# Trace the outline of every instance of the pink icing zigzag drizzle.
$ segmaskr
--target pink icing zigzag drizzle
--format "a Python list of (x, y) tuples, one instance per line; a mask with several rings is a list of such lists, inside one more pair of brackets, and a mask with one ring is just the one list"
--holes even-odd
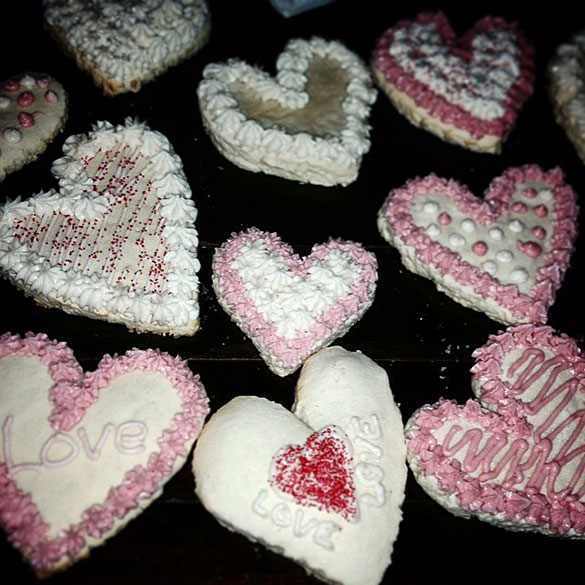
[(131, 371), (160, 372), (171, 382), (182, 400), (181, 411), (175, 414), (170, 425), (157, 440), (160, 450), (151, 454), (146, 467), (140, 465), (126, 472), (122, 485), (112, 487), (103, 503), (93, 505), (84, 512), (82, 520), (54, 538), (45, 538), (50, 528), (45, 522), (29, 494), (20, 490), (5, 463), (0, 463), (0, 522), (6, 530), (13, 545), (24, 553), (37, 571), (50, 570), (68, 558), (73, 559), (88, 545), (87, 537), (100, 538), (113, 528), (116, 519), (122, 518), (130, 511), (140, 507), (140, 500), (149, 500), (170, 477), (178, 458), (187, 456), (186, 443), (195, 439), (209, 410), (208, 401), (199, 377), (193, 374), (184, 361), (157, 350), (131, 350), (121, 357), (106, 355), (100, 362), (96, 371), (84, 375), (71, 350), (65, 344), (49, 340), (46, 335), (28, 333), (24, 339), (8, 334), (0, 336), (0, 359), (9, 356), (39, 356), (56, 381), (50, 392), (50, 397), (56, 406), (51, 418), (52, 427), (68, 431), (82, 419), (87, 409), (99, 399), (99, 393), (117, 377)]

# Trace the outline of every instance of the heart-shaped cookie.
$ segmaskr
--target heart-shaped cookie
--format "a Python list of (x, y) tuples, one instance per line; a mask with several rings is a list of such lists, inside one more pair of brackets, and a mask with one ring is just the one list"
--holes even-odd
[(119, 2), (112, 0), (43, 0), (46, 27), (65, 52), (72, 55), (79, 67), (90, 72), (96, 85), (103, 89), (104, 94), (111, 96), (128, 91), (138, 92), (142, 83), (150, 81), (168, 68), (193, 55), (207, 42), (210, 31), (210, 17), (205, 0), (134, 0), (130, 2)]
[(252, 228), (233, 236), (216, 250), (213, 260), (213, 286), (220, 304), (229, 315), (252, 341), (271, 370), (282, 377), (297, 369), (307, 357), (345, 333), (363, 314), (373, 302), (377, 278), (377, 262), (373, 253), (368, 252), (359, 244), (338, 239), (314, 246), (309, 256), (301, 258), (275, 234)]
[(338, 347), (323, 349), (305, 363), (298, 384), (292, 413), (281, 406), (262, 398), (246, 396), (236, 398), (215, 413), (203, 429), (194, 453), (193, 462), (197, 495), (205, 507), (224, 525), (302, 564), (307, 571), (328, 582), (346, 585), (376, 585), (381, 580), (390, 559), (400, 520), (406, 477), (404, 437), (400, 413), (393, 399), (386, 373), (370, 359), (358, 352), (352, 353)]
[(357, 56), (338, 42), (314, 38), (310, 40), (295, 39), (290, 41), (278, 58), (276, 80), (259, 69), (238, 60), (231, 60), (223, 64), (211, 64), (206, 67), (198, 91), (200, 108), (204, 124), (218, 150), (237, 166), (256, 172), (260, 171), (299, 181), (329, 186), (338, 184), (346, 185), (356, 179), (363, 154), (369, 150), (369, 128), (367, 121), (376, 93), (372, 88), (370, 74)]
[(67, 312), (124, 324), (133, 329), (173, 335), (192, 335), (199, 327), (197, 236), (194, 224), (197, 213), (179, 159), (164, 136), (128, 119), (125, 124), (114, 127), (106, 122), (99, 122), (88, 135), (76, 135), (69, 138), (63, 148), (65, 156), (54, 163), (53, 171), (61, 190), (41, 193), (25, 201), (8, 203), (0, 211), (0, 268), (5, 276), (41, 304), (62, 309)]
[(402, 21), (386, 31), (379, 40), (373, 55), (373, 68), (377, 81), (399, 111), (414, 124), (427, 130), (447, 141), (461, 145), (472, 150), (496, 153), (515, 122), (518, 111), (533, 90), (533, 73), (532, 50), (515, 25), (498, 18), (484, 18), (458, 40), (443, 13), (422, 13), (413, 21)]
[(438, 288), (461, 304), (484, 312), (497, 321), (509, 324), (528, 322), (546, 323), (548, 309), (568, 267), (576, 234), (577, 209), (573, 190), (564, 181), (563, 173), (558, 169), (545, 172), (534, 164), (508, 170), (490, 185), (483, 201), (473, 196), (465, 186), (433, 176), (414, 180), (391, 192), (379, 213), (378, 226), (383, 237), (400, 251), (403, 262), (408, 269), (433, 280)]
[(204, 388), (182, 360), (156, 350), (132, 350), (121, 357), (104, 356), (95, 372), (84, 374), (67, 345), (51, 341), (43, 334), (28, 334), (24, 339), (7, 334), (0, 336), (0, 422), (2, 426), (0, 457), (0, 522), (13, 545), (19, 549), (38, 574), (45, 575), (68, 566), (123, 527), (161, 493), (162, 487), (183, 464), (209, 410)]
[(0, 182), (9, 173), (19, 169), (36, 158), (63, 127), (67, 117), (67, 94), (59, 82), (44, 74), (26, 73), (6, 80), (0, 86)]
[(513, 530), (531, 530), (551, 535), (583, 538), (585, 533), (585, 431), (585, 361), (574, 341), (565, 336), (556, 336), (551, 328), (544, 326), (520, 325), (490, 338), (487, 344), (473, 353), (477, 363), (472, 369), (474, 391), (479, 401), (469, 400), (464, 407), (446, 399), (418, 410), (407, 424), (408, 460), (418, 482), (436, 501), (457, 515), (470, 516)]
[(556, 54), (549, 64), (549, 89), (553, 103), (557, 121), (564, 129), (582, 159), (585, 163), (585, 95), (584, 82), (585, 70), (583, 65), (585, 58), (585, 30), (573, 37), (569, 42), (558, 47)]

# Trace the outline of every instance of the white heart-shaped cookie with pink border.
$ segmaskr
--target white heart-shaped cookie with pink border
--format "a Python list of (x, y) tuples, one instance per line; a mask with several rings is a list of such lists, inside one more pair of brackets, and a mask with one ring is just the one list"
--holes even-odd
[(403, 262), (408, 269), (433, 280), (438, 288), (461, 304), (484, 312), (494, 319), (506, 324), (525, 323), (546, 323), (548, 309), (568, 267), (577, 231), (576, 193), (566, 184), (560, 168), (545, 172), (534, 164), (510, 169), (491, 183), (483, 200), (476, 197), (463, 185), (431, 175), (425, 178), (412, 180), (403, 187), (391, 191), (378, 216), (378, 226), (383, 237), (400, 251)]
[(337, 239), (315, 246), (307, 257), (301, 258), (275, 234), (252, 228), (233, 236), (216, 250), (213, 260), (213, 286), (220, 304), (252, 341), (271, 370), (281, 376), (288, 375), (298, 368), (307, 357), (345, 333), (363, 314), (373, 302), (377, 278), (377, 262), (374, 254), (365, 250), (361, 244)]
[(193, 375), (184, 361), (157, 350), (132, 350), (120, 357), (105, 356), (94, 372), (84, 373), (67, 345), (49, 340), (44, 334), (29, 334), (24, 338), (7, 334), (0, 337), (0, 422), (2, 429), (0, 456), (0, 523), (14, 544), (40, 576), (66, 567), (117, 532), (160, 494), (163, 486), (183, 464), (209, 410), (206, 394), (198, 376)]
[(37, 194), (24, 201), (16, 200), (0, 208), (0, 269), (7, 278), (42, 305), (59, 308), (67, 312), (124, 324), (131, 329), (178, 336), (194, 334), (199, 328), (197, 234), (194, 224), (197, 214), (180, 160), (165, 137), (144, 124), (127, 119), (124, 125), (113, 126), (107, 122), (99, 122), (90, 133), (68, 137), (63, 148), (64, 157), (54, 162), (52, 171), (59, 183), (59, 189)]
[(446, 140), (477, 151), (499, 152), (503, 142), (515, 122), (519, 109), (533, 91), (533, 75), (532, 50), (515, 25), (499, 18), (484, 18), (462, 37), (457, 39), (446, 17), (441, 13), (422, 13), (414, 21), (402, 21), (386, 31), (379, 40), (373, 54), (373, 68), (377, 81), (396, 107), (414, 124), (431, 132)]
[(389, 563), (399, 526), (406, 479), (405, 447), (401, 415), (393, 399), (386, 372), (360, 352), (349, 352), (338, 346), (321, 350), (306, 361), (299, 379), (292, 412), (273, 402), (253, 396), (239, 396), (216, 412), (204, 427), (194, 452), (193, 461), (197, 495), (205, 507), (224, 525), (302, 564), (308, 572), (327, 582), (348, 585), (375, 585), (380, 582)]
[(519, 325), (492, 337), (487, 344), (474, 352), (473, 388), (478, 400), (469, 400), (463, 407), (448, 399), (419, 409), (407, 424), (406, 433), (409, 463), (417, 480), (430, 496), (451, 512), (467, 517), (471, 516), (511, 530), (535, 531), (556, 536), (584, 538), (585, 529), (585, 361), (575, 342), (545, 326)]

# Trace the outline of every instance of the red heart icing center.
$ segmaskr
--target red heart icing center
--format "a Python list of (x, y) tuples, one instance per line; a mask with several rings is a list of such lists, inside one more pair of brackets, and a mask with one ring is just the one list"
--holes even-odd
[(304, 445), (290, 445), (280, 450), (272, 460), (270, 483), (273, 489), (285, 497), (293, 499), (297, 504), (310, 507), (315, 507), (321, 510), (340, 514), (347, 520), (354, 519), (358, 512), (353, 477), (352, 457), (348, 440), (342, 430), (335, 426), (329, 426), (309, 436)]

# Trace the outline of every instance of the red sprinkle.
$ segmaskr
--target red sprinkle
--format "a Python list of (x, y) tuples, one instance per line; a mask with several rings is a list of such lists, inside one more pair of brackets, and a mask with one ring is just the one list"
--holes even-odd
[(488, 249), (488, 245), (484, 242), (482, 241), (478, 241), (473, 244), (472, 249), (472, 250), (475, 254), (479, 256), (483, 256), (487, 253)]
[(534, 208), (534, 212), (537, 216), (542, 218), (547, 216), (548, 214), (548, 208), (544, 205), (539, 205)]
[(34, 116), (31, 114), (23, 112), (22, 112), (17, 115), (19, 116), (18, 117), (19, 123), (22, 128), (28, 128), (33, 127), (35, 123)]
[(4, 81), (3, 86), (4, 90), (12, 92), (17, 91), (20, 89), (20, 84), (19, 80), (11, 79), (9, 80)]
[(542, 247), (536, 242), (529, 241), (527, 242), (517, 242), (518, 249), (531, 258), (535, 258), (539, 257), (542, 253)]
[(440, 225), (445, 226), (450, 224), (452, 220), (451, 216), (444, 212), (438, 216), (437, 220)]
[(57, 103), (59, 99), (57, 94), (52, 90), (49, 90), (45, 92), (44, 96), (46, 100), (50, 103)]
[(542, 240), (546, 237), (547, 231), (546, 233), (546, 229), (541, 226), (537, 226), (532, 229), (532, 231), (533, 235), (537, 238), (541, 240)]
[(29, 91), (27, 91), (20, 94), (17, 99), (18, 103), (21, 107), (28, 107), (32, 105), (35, 101), (35, 97), (33, 93)]

